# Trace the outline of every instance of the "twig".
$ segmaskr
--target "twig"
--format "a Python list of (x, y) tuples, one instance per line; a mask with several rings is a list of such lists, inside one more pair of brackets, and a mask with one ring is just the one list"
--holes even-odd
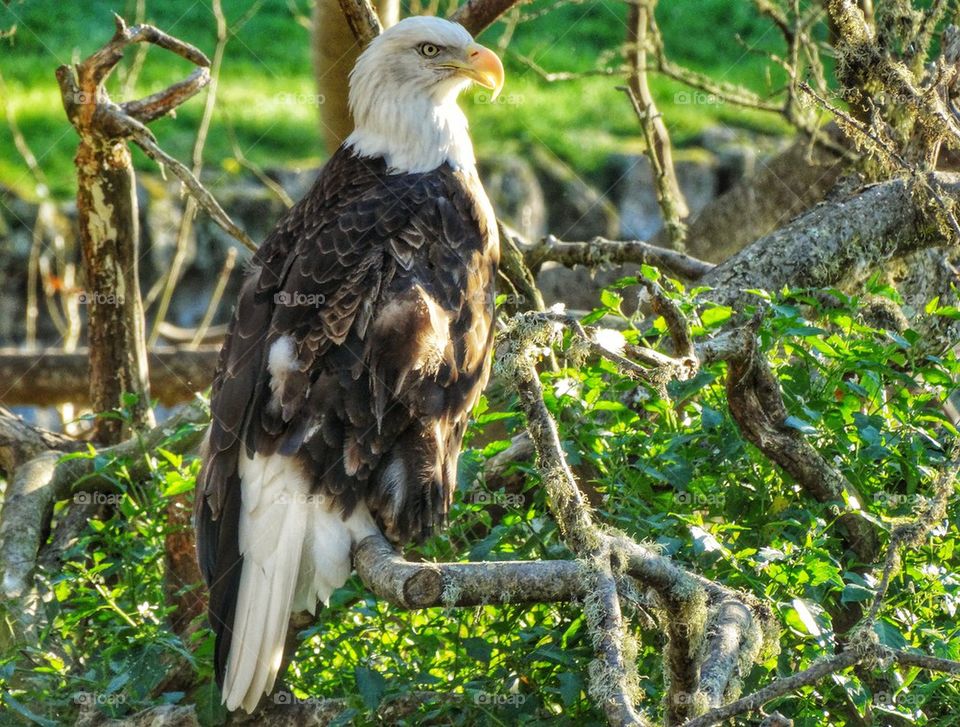
[(669, 134), (651, 93), (647, 79), (647, 59), (648, 45), (658, 32), (655, 24), (654, 11), (657, 0), (638, 0), (630, 4), (628, 14), (628, 45), (633, 50), (628, 55), (630, 69), (629, 86), (617, 88), (626, 93), (642, 127), (646, 141), (646, 152), (650, 160), (656, 186), (658, 200), (673, 249), (684, 251), (686, 228), (683, 221), (690, 213), (675, 173)]
[(599, 236), (587, 241), (561, 241), (552, 235), (548, 235), (523, 251), (529, 268), (537, 271), (545, 261), (557, 262), (569, 267), (576, 265), (595, 267), (606, 265), (647, 264), (690, 281), (698, 280), (713, 269), (715, 265), (698, 259), (679, 251), (660, 247), (638, 240), (613, 241)]
[(237, 254), (236, 248), (231, 247), (228, 252), (203, 317), (189, 345), (190, 349), (196, 349), (203, 340), (216, 313), (221, 299), (235, 265)]
[(129, 125), (129, 134), (133, 141), (154, 161), (169, 168), (184, 184), (200, 205), (220, 227), (251, 251), (256, 252), (257, 246), (244, 230), (235, 224), (212, 195), (191, 172), (188, 168), (162, 150), (156, 143), (153, 136), (146, 127), (137, 127)]
[[(200, 178), (203, 160), (203, 151), (215, 108), (220, 71), (224, 52), (228, 38), (228, 28), (220, 0), (212, 0), (212, 7), (216, 22), (217, 42), (209, 74), (209, 80), (203, 113), (194, 144), (192, 159), (192, 176)], [(189, 238), (197, 206), (197, 198), (191, 195), (188, 199), (181, 217), (173, 258), (167, 270), (154, 319), (154, 324), (147, 343), (153, 346), (159, 335), (159, 324), (165, 320), (173, 294), (180, 277), (182, 266), (186, 259)]]

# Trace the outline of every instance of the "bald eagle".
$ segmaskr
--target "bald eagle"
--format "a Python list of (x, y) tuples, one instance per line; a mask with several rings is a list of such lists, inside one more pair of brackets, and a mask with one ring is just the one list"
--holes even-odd
[(349, 102), (356, 128), (327, 162), (311, 190), (277, 225), (256, 253), (237, 302), (212, 387), (211, 422), (203, 450), (195, 510), (198, 557), (210, 593), (208, 615), (216, 636), (215, 673), (226, 708), (253, 711), (262, 695), (271, 692), (278, 673), (290, 613), (313, 610), (349, 578), (352, 546), (378, 530), (397, 546), (424, 539), (445, 522), (454, 490), (458, 456), (469, 413), (480, 395), (489, 374), (498, 238), (494, 214), (476, 173), (473, 148), (457, 97), (473, 81), (497, 94), (503, 83), (503, 68), (495, 53), (475, 43), (464, 27), (438, 18), (414, 17), (394, 25), (367, 46), (350, 75)]

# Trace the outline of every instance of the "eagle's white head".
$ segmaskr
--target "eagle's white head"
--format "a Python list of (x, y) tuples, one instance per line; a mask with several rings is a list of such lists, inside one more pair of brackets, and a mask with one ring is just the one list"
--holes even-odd
[(383, 156), (392, 172), (427, 172), (446, 162), (457, 168), (472, 168), (475, 160), (465, 115), (456, 103), (459, 93), (473, 81), (490, 90), (492, 99), (499, 93), (504, 81), (503, 65), (493, 52), (477, 43), (461, 25), (435, 17), (409, 17), (392, 26), (370, 43), (360, 56), (350, 76), (349, 103), (356, 128), (345, 142), (362, 156)]

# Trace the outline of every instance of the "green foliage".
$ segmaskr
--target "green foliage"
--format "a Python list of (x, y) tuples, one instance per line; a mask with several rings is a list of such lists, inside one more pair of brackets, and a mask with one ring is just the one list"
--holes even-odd
[[(622, 79), (591, 77), (564, 83), (547, 83), (512, 54), (514, 50), (552, 71), (586, 71), (625, 41), (625, 3), (569, 3), (547, 13), (548, 0), (536, 0), (523, 8), (534, 19), (517, 27), (505, 58), (508, 82), (500, 102), (491, 106), (483, 93), (467, 93), (463, 99), (480, 159), (542, 145), (581, 173), (601, 172), (612, 152), (639, 152), (642, 134), (626, 97), (615, 89)], [(242, 171), (233, 152), (233, 137), (248, 159), (265, 167), (316, 164), (323, 155), (308, 32), (297, 20), (310, 16), (307, 0), (222, 4), (232, 32), (224, 54), (216, 108), (204, 155), (206, 172), (221, 183)], [(0, 4), (0, 29), (19, 28), (11, 39), (0, 39), (0, 68), (6, 80), (12, 112), (58, 197), (75, 193), (73, 161), (77, 139), (65, 116), (54, 76), (55, 67), (87, 56), (111, 35), (113, 11), (133, 22), (134, 0), (87, 0), (66, 10), (59, 0), (14, 0)], [(783, 84), (775, 72), (768, 80), (762, 49), (783, 53), (781, 38), (747, 6), (722, 0), (675, 0), (659, 10), (670, 58), (729, 83), (745, 83), (760, 94), (779, 93)], [(654, 77), (654, 91), (675, 140), (682, 142), (718, 123), (768, 131), (785, 130), (777, 117), (714, 103), (690, 103), (686, 86)], [(216, 44), (215, 23), (208, 2), (148, 0), (146, 20), (212, 54)], [(150, 124), (163, 147), (182, 161), (189, 160), (203, 109), (202, 99), (191, 100), (179, 108), (175, 117)], [(191, 65), (161, 50), (151, 49), (132, 95), (139, 98), (189, 74)], [(0, 123), (0, 182), (32, 197), (33, 182), (4, 123)], [(132, 64), (132, 49), (107, 88), (120, 101), (120, 74)], [(481, 40), (495, 46), (505, 31), (501, 23), (487, 31)], [(157, 166), (137, 151), (134, 160), (139, 169), (157, 172)], [(754, 51), (748, 52), (734, 41), (736, 35)], [(7, 99), (0, 99), (1, 118)]]
[[(690, 381), (669, 384), (669, 399), (619, 373), (605, 360), (565, 361), (563, 349), (560, 370), (542, 374), (548, 406), (558, 419), (565, 451), (601, 520), (655, 546), (695, 571), (768, 601), (782, 626), (779, 654), (770, 654), (743, 679), (745, 692), (802, 669), (838, 648), (837, 613), (872, 601), (877, 581), (843, 546), (834, 518), (742, 438), (726, 407), (724, 364), (709, 365)], [(307, 630), (279, 700), (345, 698), (350, 709), (341, 723), (372, 724), (374, 706), (419, 689), (460, 696), (456, 701), (432, 700), (407, 721), (458, 724), (602, 724), (603, 718), (586, 697), (586, 675), (592, 652), (582, 613), (576, 605), (435, 609), (406, 613), (376, 602), (354, 577)], [(204, 627), (185, 645), (167, 627), (162, 560), (167, 498), (190, 488), (198, 463), (164, 450), (148, 455), (153, 475), (144, 483), (130, 481), (127, 463), (102, 463), (121, 493), (109, 518), (94, 521), (68, 552), (64, 571), (44, 574), (51, 594), (44, 606), (51, 623), (39, 643), (3, 655), (0, 665), (4, 705), (41, 725), (71, 717), (79, 699), (91, 700), (106, 714), (122, 714), (161, 701), (199, 704), (203, 723), (218, 724), (225, 718), (210, 680), (212, 634)], [(957, 355), (926, 352), (914, 332), (877, 329), (863, 317), (864, 301), (839, 292), (798, 290), (756, 297), (766, 312), (760, 331), (761, 348), (781, 382), (793, 425), (858, 488), (864, 513), (885, 533), (918, 509), (956, 431), (940, 409), (960, 378)], [(438, 561), (570, 557), (551, 519), (532, 463), (521, 463), (509, 489), (490, 492), (482, 478), (483, 461), (505, 448), (523, 423), (509, 400), (481, 401), (461, 463), (459, 489), (447, 531), (414, 550), (413, 556)], [(875, 632), (882, 643), (956, 659), (960, 654), (956, 609), (960, 601), (958, 512), (955, 505), (922, 546), (905, 551)], [(960, 699), (956, 683), (912, 669), (899, 672), (872, 667), (845, 673), (771, 705), (808, 727), (849, 725), (849, 708), (894, 711), (928, 725), (959, 725)], [(662, 694), (662, 636), (638, 628), (650, 606), (641, 598), (626, 609), (638, 639), (638, 668), (645, 709), (656, 714)], [(694, 334), (699, 339), (730, 323), (731, 310), (692, 302), (698, 291), (660, 280), (695, 323)], [(152, 694), (172, 663), (186, 658), (200, 686), (192, 693)], [(633, 279), (604, 293), (602, 306), (587, 318), (599, 324), (618, 315)], [(626, 329), (626, 340), (658, 346), (667, 335), (662, 318)], [(892, 290), (876, 285), (871, 295), (896, 296)], [(928, 315), (951, 315), (933, 304)]]

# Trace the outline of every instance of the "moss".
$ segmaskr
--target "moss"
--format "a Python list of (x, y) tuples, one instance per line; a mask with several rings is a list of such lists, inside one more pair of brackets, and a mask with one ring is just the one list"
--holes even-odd
[(445, 607), (450, 608), (454, 607), (460, 598), (462, 591), (460, 585), (451, 580), (445, 580), (443, 590), (441, 595), (441, 599), (445, 606)]

